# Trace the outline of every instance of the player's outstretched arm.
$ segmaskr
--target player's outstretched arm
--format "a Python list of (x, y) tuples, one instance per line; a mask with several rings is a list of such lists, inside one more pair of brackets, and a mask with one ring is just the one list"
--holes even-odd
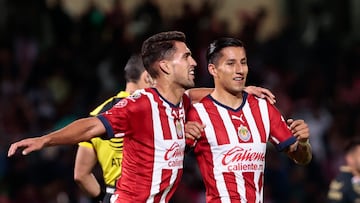
[(106, 132), (105, 128), (101, 122), (97, 117), (88, 117), (90, 118), (85, 118), (77, 120), (73, 122), (61, 129), (39, 137), (29, 138), (21, 140), (12, 144), (11, 145), (8, 151), (8, 155), (9, 157), (15, 154), (18, 149), (22, 149), (22, 154), (25, 155), (29, 154), (31, 152), (39, 150), (45, 147), (51, 146), (71, 144), (76, 144), (82, 141), (88, 140), (92, 138), (100, 135)]
[(291, 131), (292, 131), (293, 135), (297, 138), (297, 142), (290, 146), (289, 150), (287, 151), (286, 152), (290, 158), (292, 158), (295, 162), (296, 163), (300, 165), (305, 165), (309, 163), (311, 161), (312, 157), (312, 153), (311, 146), (309, 142), (309, 135), (310, 137), (309, 129), (307, 125), (304, 121), (305, 120), (298, 120), (288, 119), (287, 121)]

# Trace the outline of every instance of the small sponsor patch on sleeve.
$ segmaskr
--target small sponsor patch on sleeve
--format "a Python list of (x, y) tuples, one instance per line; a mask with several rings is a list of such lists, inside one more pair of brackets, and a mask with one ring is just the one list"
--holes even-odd
[(127, 106), (128, 102), (128, 100), (127, 99), (123, 99), (121, 100), (113, 106), (116, 108), (122, 108), (126, 106)]

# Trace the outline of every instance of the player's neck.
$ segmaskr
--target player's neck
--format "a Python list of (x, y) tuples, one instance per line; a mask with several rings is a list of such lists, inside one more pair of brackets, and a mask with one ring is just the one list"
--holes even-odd
[(243, 92), (232, 93), (224, 90), (222, 89), (220, 90), (215, 88), (211, 95), (214, 99), (222, 104), (231, 108), (236, 109), (242, 104), (243, 100)]
[(179, 103), (180, 102), (185, 91), (185, 89), (180, 87), (172, 87), (170, 84), (158, 82), (154, 87), (155, 87), (162, 97), (163, 97), (168, 101), (175, 105)]
[(136, 83), (131, 82), (127, 82), (129, 83), (126, 83), (126, 86), (125, 91), (131, 94), (136, 90), (140, 88), (139, 87)]

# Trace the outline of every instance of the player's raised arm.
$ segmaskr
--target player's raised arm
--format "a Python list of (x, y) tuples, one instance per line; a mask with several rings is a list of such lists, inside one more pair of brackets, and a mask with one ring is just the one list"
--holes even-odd
[[(269, 89), (261, 87), (253, 86), (246, 86), (244, 90), (249, 94), (251, 94), (261, 98), (265, 98), (272, 104), (276, 103), (276, 99), (275, 96)], [(189, 89), (185, 92), (188, 94), (192, 101), (192, 103), (196, 103), (198, 102), (204, 97), (211, 93), (214, 89), (215, 88), (193, 88)]]
[(15, 154), (18, 149), (22, 149), (22, 154), (25, 155), (29, 154), (31, 152), (39, 150), (45, 147), (51, 146), (72, 144), (76, 144), (82, 141), (88, 140), (94, 137), (104, 134), (106, 131), (104, 126), (101, 122), (97, 117), (88, 117), (90, 118), (85, 118), (77, 120), (73, 122), (61, 129), (39, 137), (29, 138), (21, 140), (12, 144), (11, 145), (8, 151), (8, 155), (9, 157)]

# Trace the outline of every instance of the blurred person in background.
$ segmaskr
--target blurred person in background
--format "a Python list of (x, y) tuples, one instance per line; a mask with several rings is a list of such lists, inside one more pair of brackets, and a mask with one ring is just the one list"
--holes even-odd
[(345, 164), (340, 167), (338, 173), (335, 178), (331, 182), (329, 188), (327, 199), (327, 203), (360, 203), (360, 140), (359, 136), (348, 140), (344, 150), (344, 154)]

